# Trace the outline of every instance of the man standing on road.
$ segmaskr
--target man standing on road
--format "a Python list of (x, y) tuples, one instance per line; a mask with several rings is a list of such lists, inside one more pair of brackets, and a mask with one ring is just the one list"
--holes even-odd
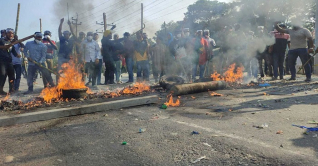
[[(74, 43), (74, 41), (71, 37), (70, 39), (71, 34), (72, 33), (68, 31), (64, 31), (62, 35), (62, 27), (64, 20), (64, 18), (63, 17), (60, 21), (60, 24), (58, 30), (60, 43), (60, 47), (58, 55), (58, 73), (61, 69), (61, 67), (63, 63), (68, 63), (72, 57), (73, 59), (72, 54)], [(57, 84), (58, 82), (58, 76), (57, 78)], [(70, 21), (69, 24), (68, 22), (69, 26), (70, 26)]]
[(113, 57), (114, 49), (114, 44), (112, 40), (111, 42), (112, 37), (112, 33), (111, 30), (107, 30), (104, 32), (104, 36), (102, 40), (101, 39), (102, 45), (102, 51), (103, 59), (105, 63), (105, 69), (106, 67), (105, 74), (105, 85), (110, 84), (114, 84), (114, 73), (115, 69)]
[[(42, 77), (48, 81), (49, 88), (55, 86), (53, 82), (52, 78), (48, 70), (43, 68), (38, 65), (39, 64), (43, 65), (41, 66), (46, 66), (45, 63), (46, 61), (47, 49), (46, 45), (42, 43), (42, 33), (36, 31), (34, 39), (36, 40), (27, 42), (25, 46), (24, 53), (28, 60), (29, 60), (28, 69), (28, 76), (27, 78), (28, 90), (25, 94), (34, 92), (33, 91), (33, 79), (35, 74), (37, 70), (41, 72), (42, 73)], [(36, 64), (31, 61), (34, 61), (38, 63), (38, 64)]]
[[(309, 30), (300, 26), (302, 25), (296, 21), (297, 20), (293, 21), (292, 22), (293, 26), (292, 29), (284, 29), (277, 24), (279, 23), (275, 23), (275, 27), (278, 32), (282, 33), (286, 33), (290, 35), (290, 49), (288, 55), (288, 64), (290, 68), (291, 76), (292, 77), (288, 80), (296, 80), (296, 61), (298, 57), (299, 56), (305, 69), (306, 77), (306, 82), (310, 82), (311, 80), (311, 68), (310, 63), (305, 64), (309, 59), (309, 53), (313, 53), (314, 51), (313, 39), (311, 34)], [(309, 44), (309, 49), (307, 49), (307, 39)]]
[(134, 82), (133, 66), (134, 64), (133, 55), (134, 57), (134, 49), (133, 42), (129, 39), (130, 35), (128, 32), (125, 32), (124, 35), (124, 42), (123, 40), (124, 46), (124, 52), (126, 64), (129, 77), (129, 79), (127, 83), (131, 83)]
[(149, 67), (150, 69), (148, 58), (148, 45), (146, 41), (142, 39), (142, 34), (143, 33), (139, 32), (135, 35), (137, 35), (137, 40), (134, 41), (134, 50), (135, 48), (134, 55), (136, 60), (137, 68), (137, 82), (145, 81), (149, 81)]
[(121, 42), (121, 39), (119, 39), (119, 35), (117, 34), (114, 35), (114, 40), (113, 40), (115, 48), (114, 46), (114, 48), (113, 61), (114, 59), (115, 71), (116, 81), (118, 84), (121, 83), (121, 72), (122, 62), (121, 58), (123, 51), (123, 46)]
[[(17, 57), (12, 54), (11, 53), (13, 66), (14, 67), (15, 77), (14, 86), (14, 90), (17, 91), (19, 90), (20, 83), (22, 71), (22, 67), (21, 62), (22, 64), (21, 56), (20, 52), (21, 52), (22, 49), (23, 51), (24, 45), (23, 43), (18, 43), (14, 45), (15, 50), (19, 56)], [(18, 36), (16, 35), (15, 34), (13, 42), (14, 41), (18, 40)]]
[[(47, 30), (47, 31), (44, 32), (44, 38), (42, 40), (43, 44), (47, 46), (46, 63), (46, 64), (48, 68), (48, 69), (53, 70), (53, 58), (54, 50), (57, 50), (57, 47), (55, 41), (54, 41), (50, 39), (51, 37), (51, 32)], [(48, 81), (42, 77), (44, 85), (44, 88), (47, 87)]]
[(14, 30), (10, 28), (9, 27), (6, 31), (5, 37), (0, 38), (0, 95), (4, 95), (8, 94), (3, 90), (5, 83), (7, 75), (9, 79), (9, 91), (10, 93), (14, 92), (14, 66), (13, 68), (11, 53), (16, 57), (20, 57), (20, 55), (18, 55), (15, 49), (11, 46), (12, 47), (6, 46), (11, 44), (11, 41), (14, 37)]
[(196, 34), (196, 38), (194, 40), (194, 48), (197, 53), (195, 56), (197, 56), (194, 58), (194, 62), (192, 70), (192, 81), (195, 81), (197, 72), (198, 65), (199, 67), (199, 73), (200, 77), (198, 78), (202, 79), (204, 74), (206, 62), (207, 62), (207, 57), (208, 43), (202, 36), (202, 30), (198, 30)]
[[(97, 67), (98, 68), (97, 71), (97, 85), (101, 85), (101, 74), (103, 62), (103, 58), (101, 54), (101, 52), (100, 50), (98, 55), (99, 63)], [(98, 33), (94, 33), (94, 37), (93, 38), (94, 40), (98, 45), (100, 49), (102, 47), (101, 42), (98, 41), (99, 37)]]
[(94, 39), (93, 41), (93, 32), (88, 32), (87, 34), (87, 38), (82, 42), (81, 47), (82, 48), (81, 52), (85, 55), (84, 60), (85, 58), (85, 70), (87, 74), (92, 76), (92, 86), (96, 86), (96, 76), (98, 71), (99, 57), (98, 58), (100, 50), (100, 49), (97, 43)]
[[(285, 54), (287, 46), (288, 45), (290, 45), (290, 35), (288, 34), (277, 32), (273, 32), (275, 37), (275, 44), (271, 47), (273, 47), (273, 71), (274, 75), (273, 80), (277, 80), (278, 78), (278, 70), (279, 72), (280, 79), (283, 79), (284, 73), (284, 66)], [(286, 26), (283, 24), (280, 25), (281, 28), (286, 29)]]

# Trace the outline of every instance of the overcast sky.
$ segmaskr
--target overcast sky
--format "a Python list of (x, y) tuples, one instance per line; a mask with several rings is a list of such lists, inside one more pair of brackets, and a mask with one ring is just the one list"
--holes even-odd
[[(96, 21), (102, 21), (102, 13), (106, 11), (108, 23), (113, 23), (117, 25), (116, 31), (121, 37), (125, 30), (132, 33), (140, 28), (140, 11), (134, 12), (140, 8), (140, 3), (144, 3), (144, 21), (146, 24), (146, 32), (151, 33), (159, 29), (161, 24), (165, 21), (168, 22), (173, 21), (183, 20), (184, 14), (187, 10), (186, 7), (195, 2), (197, 0), (135, 0), (127, 1), (128, 3), (121, 5), (117, 5), (110, 7), (108, 6), (119, 1), (115, 0), (107, 0), (111, 2), (104, 4), (105, 0), (90, 0), (94, 8), (89, 17), (90, 19), (85, 23), (89, 25), (84, 26), (85, 32), (90, 31), (96, 32), (96, 29), (102, 30), (101, 25), (96, 25)], [(15, 28), (16, 22), (17, 7), (18, 3), (21, 3), (18, 33), (19, 38), (25, 37), (34, 33), (35, 32), (40, 30), (39, 21), (40, 17), (42, 20), (42, 31), (49, 30), (52, 32), (52, 39), (57, 40), (57, 31), (59, 23), (59, 19), (55, 15), (53, 10), (55, 4), (58, 0), (9, 0), (2, 2), (1, 8), (3, 15), (0, 19), (1, 25), (0, 29)], [(79, 21), (85, 15), (85, 11), (79, 11), (77, 12), (83, 15), (79, 15)], [(118, 8), (117, 14), (112, 16), (110, 12), (117, 9)], [(224, 2), (229, 2), (232, 0), (218, 0)], [(69, 15), (73, 16), (73, 12)], [(68, 18), (66, 14), (64, 18)], [(153, 36), (153, 33), (148, 35)]]

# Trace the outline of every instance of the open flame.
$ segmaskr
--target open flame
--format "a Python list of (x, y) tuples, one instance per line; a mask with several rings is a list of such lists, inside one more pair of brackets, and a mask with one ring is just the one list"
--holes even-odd
[(58, 85), (55, 87), (48, 87), (42, 90), (41, 94), (40, 95), (46, 102), (50, 103), (52, 100), (53, 99), (59, 99), (62, 93), (62, 89), (76, 89), (87, 88), (85, 85), (84, 81), (82, 79), (82, 75), (76, 67), (77, 65), (72, 61), (68, 62), (70, 63), (65, 63), (61, 66), (62, 68), (62, 70), (58, 72), (61, 76), (59, 79)]
[(3, 99), (3, 101), (6, 101), (10, 99), (10, 94), (8, 92), (7, 94)]
[(166, 97), (170, 99), (165, 103), (163, 103), (167, 106), (175, 107), (180, 106), (180, 101), (178, 98), (175, 103), (173, 100), (173, 98), (171, 94)]
[(219, 73), (216, 72), (212, 74), (211, 73), (211, 78), (215, 81), (220, 81), (220, 80), (232, 83), (238, 83), (242, 82), (243, 78), (243, 75), (244, 67), (236, 67), (236, 64), (234, 63), (232, 64), (231, 64), (226, 72), (225, 72), (222, 77)]
[(122, 90), (122, 93), (125, 94), (139, 94), (145, 91), (150, 91), (150, 86), (144, 83), (137, 83), (139, 82), (136, 83), (132, 86), (127, 87)]
[(221, 94), (214, 92), (209, 92), (211, 96), (223, 96), (223, 94)]

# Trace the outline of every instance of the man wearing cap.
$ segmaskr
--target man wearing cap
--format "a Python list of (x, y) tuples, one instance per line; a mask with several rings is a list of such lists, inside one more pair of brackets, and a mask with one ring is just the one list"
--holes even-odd
[[(290, 48), (288, 54), (288, 62), (290, 69), (291, 74), (291, 78), (288, 80), (296, 80), (296, 70), (295, 65), (296, 67), (296, 61), (298, 57), (299, 56), (305, 69), (306, 77), (305, 82), (310, 82), (311, 80), (311, 68), (310, 63), (305, 64), (309, 59), (309, 53), (314, 53), (314, 49), (313, 40), (312, 36), (309, 30), (301, 26), (301, 22), (300, 21), (295, 19), (296, 20), (292, 20), (293, 28), (291, 29), (284, 29), (277, 24), (279, 23), (275, 23), (275, 28), (278, 32), (282, 33), (286, 33), (290, 35)], [(309, 48), (307, 45), (307, 40), (308, 42)], [(309, 49), (306, 48), (308, 47)]]
[(134, 56), (136, 60), (137, 68), (137, 80), (138, 82), (145, 81), (149, 81), (149, 69), (148, 52), (148, 45), (143, 38), (141, 32), (139, 32), (135, 35), (137, 36), (137, 40), (134, 41)]
[[(60, 70), (63, 63), (67, 63), (73, 58), (72, 55), (73, 51), (74, 41), (71, 37), (70, 39), (71, 34), (72, 33), (68, 31), (64, 31), (62, 34), (62, 27), (64, 20), (64, 18), (63, 17), (60, 21), (60, 24), (58, 30), (60, 43), (60, 47), (58, 55), (58, 71)], [(70, 27), (70, 22), (68, 22), (68, 23)], [(58, 83), (58, 80), (57, 81)]]
[(105, 71), (105, 85), (110, 84), (114, 84), (114, 73), (115, 69), (113, 57), (114, 51), (114, 44), (112, 40), (111, 42), (112, 37), (112, 33), (111, 30), (106, 30), (104, 33), (103, 39), (101, 40), (102, 44), (102, 51), (103, 59), (105, 63), (106, 70)]
[[(55, 41), (51, 40), (51, 32), (47, 30), (47, 31), (44, 32), (44, 38), (42, 40), (43, 44), (47, 46), (46, 62), (47, 66), (50, 70), (53, 70), (53, 60), (54, 50), (57, 50), (57, 47)], [(43, 78), (45, 77), (42, 77), (44, 85), (44, 87), (46, 87), (48, 83), (48, 81)]]
[[(100, 50), (98, 55), (99, 63), (97, 67), (97, 77), (96, 75), (97, 79), (97, 85), (101, 85), (101, 74), (103, 62), (103, 58), (101, 54), (101, 52)], [(98, 41), (99, 37), (98, 33), (94, 33), (93, 39), (98, 45), (100, 49), (102, 46), (100, 41)]]
[[(28, 60), (29, 60), (28, 69), (28, 75), (27, 79), (28, 87), (28, 91), (25, 93), (32, 93), (33, 91), (33, 79), (35, 74), (37, 70), (41, 72), (42, 73), (42, 77), (47, 80), (49, 88), (55, 86), (53, 82), (52, 78), (48, 70), (43, 68), (38, 65), (39, 64), (43, 65), (41, 66), (47, 66), (45, 65), (47, 53), (47, 49), (46, 45), (42, 43), (42, 33), (40, 32), (35, 32), (35, 39), (36, 40), (27, 42), (25, 46), (24, 53)], [(35, 64), (33, 61), (34, 61), (38, 64)]]
[(3, 90), (7, 75), (9, 79), (9, 93), (14, 92), (14, 78), (15, 80), (14, 72), (14, 68), (12, 62), (12, 58), (11, 53), (16, 57), (20, 57), (20, 54), (19, 56), (14, 48), (15, 47), (10, 46), (11, 42), (11, 41), (14, 37), (14, 30), (10, 28), (9, 27), (6, 31), (5, 37), (0, 38), (0, 95), (6, 95), (7, 93)]
[(99, 46), (96, 41), (93, 40), (93, 32), (89, 32), (87, 33), (87, 37), (81, 44), (81, 52), (84, 56), (85, 62), (85, 70), (87, 74), (92, 76), (92, 86), (96, 86), (96, 76), (98, 71), (99, 57), (98, 58), (100, 50)]
[(129, 77), (129, 79), (127, 83), (131, 83), (134, 82), (133, 66), (134, 64), (133, 60), (134, 54), (134, 50), (133, 41), (132, 41), (129, 39), (130, 35), (128, 32), (125, 32), (124, 35), (124, 42), (123, 40), (124, 46), (124, 54), (126, 62), (127, 69)]

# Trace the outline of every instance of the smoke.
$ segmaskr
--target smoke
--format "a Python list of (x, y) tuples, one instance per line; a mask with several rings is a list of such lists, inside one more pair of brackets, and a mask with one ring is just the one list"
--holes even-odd
[[(273, 45), (275, 42), (274, 36), (269, 34), (273, 29), (274, 22), (279, 21), (295, 26), (298, 25), (304, 25), (312, 13), (311, 8), (313, 1), (309, 0), (305, 2), (296, 0), (242, 0), (232, 3), (235, 5), (232, 9), (229, 14), (217, 20), (225, 26), (232, 26), (231, 32), (228, 28), (215, 34), (217, 44), (223, 48), (224, 53), (215, 59), (216, 63), (214, 63), (216, 69), (222, 73), (230, 64), (235, 63), (243, 65), (246, 71), (252, 73), (248, 76), (254, 75), (252, 70), (257, 70), (258, 66), (256, 56), (260, 53), (264, 52), (267, 46)], [(239, 23), (240, 27), (236, 32), (235, 28), (235, 24)], [(260, 26), (264, 28), (262, 33)]]
[[(87, 1), (85, 0), (57, 0), (54, 6), (54, 10), (53, 10), (56, 17), (56, 20), (58, 23), (61, 18), (64, 18), (63, 29), (64, 30), (69, 30), (69, 27), (67, 23), (68, 19), (71, 21), (73, 16), (73, 19), (76, 19), (76, 14), (78, 14), (78, 23), (79, 25), (81, 21), (82, 23), (78, 27), (78, 33), (86, 27), (88, 27), (90, 22), (91, 17), (92, 18), (93, 4), (94, 0)], [(73, 20), (74, 24), (76, 22)], [(67, 10), (67, 6), (68, 4), (68, 8)]]

